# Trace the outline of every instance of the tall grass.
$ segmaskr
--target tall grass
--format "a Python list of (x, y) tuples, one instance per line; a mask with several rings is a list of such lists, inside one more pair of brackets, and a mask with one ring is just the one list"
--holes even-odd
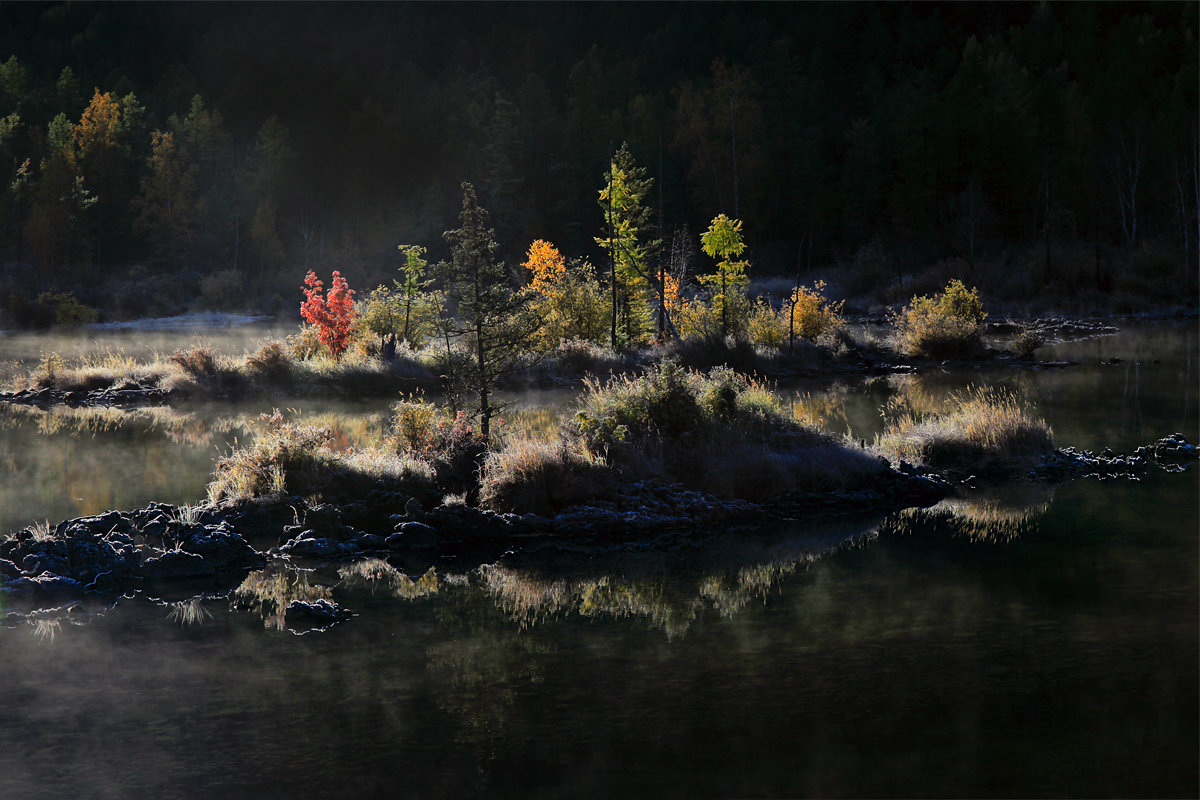
[(945, 413), (933, 414), (919, 411), (901, 399), (885, 407), (886, 429), (876, 438), (876, 448), (886, 455), (939, 469), (973, 470), (982, 471), (1002, 469), (1027, 462), (1049, 453), (1054, 449), (1052, 431), (1044, 421), (1033, 417), (1028, 409), (1010, 392), (970, 389), (966, 393), (952, 396), (953, 409)]
[(217, 461), (213, 481), (208, 486), (209, 500), (214, 503), (249, 498), (290, 495), (344, 497), (364, 494), (373, 487), (383, 485), (416, 493), (428, 494), (433, 476), (431, 465), (418, 459), (382, 450), (370, 450), (336, 453), (328, 447), (333, 433), (327, 428), (319, 428), (286, 421), (277, 409), (272, 414), (263, 415), (259, 430), (248, 445), (237, 447)]

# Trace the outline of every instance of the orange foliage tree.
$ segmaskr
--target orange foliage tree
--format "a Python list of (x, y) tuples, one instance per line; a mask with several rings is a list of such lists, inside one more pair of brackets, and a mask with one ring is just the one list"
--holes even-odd
[(527, 260), (523, 265), (532, 272), (531, 290), (544, 295), (548, 294), (561, 283), (566, 274), (566, 266), (565, 259), (554, 245), (541, 239), (534, 241), (530, 246)]
[(317, 328), (318, 340), (328, 348), (335, 359), (339, 359), (348, 347), (351, 331), (355, 318), (353, 299), (354, 292), (337, 270), (332, 273), (332, 284), (326, 296), (322, 294), (323, 284), (311, 269), (306, 276), (302, 290), (306, 298), (300, 309), (303, 318)]

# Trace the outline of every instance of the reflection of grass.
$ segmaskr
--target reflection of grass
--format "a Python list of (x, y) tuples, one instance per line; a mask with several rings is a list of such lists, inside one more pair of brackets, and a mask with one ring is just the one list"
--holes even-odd
[(820, 557), (810, 554), (795, 560), (765, 562), (700, 577), (695, 584), (669, 582), (658, 578), (626, 578), (607, 575), (575, 579), (546, 578), (498, 564), (481, 566), (479, 570), (484, 590), (493, 597), (504, 612), (524, 628), (574, 614), (586, 617), (634, 618), (644, 620), (651, 628), (664, 631), (671, 638), (684, 635), (702, 611), (709, 607), (725, 617), (731, 617), (757, 598), (761, 598), (782, 580), (796, 572), (799, 566)]
[(200, 624), (212, 618), (212, 614), (203, 606), (203, 598), (196, 597), (170, 604), (171, 609), (166, 618), (172, 622), (177, 622), (184, 627)]
[(260, 615), (268, 629), (282, 630), (286, 628), (285, 616), (288, 605), (293, 601), (314, 602), (318, 600), (331, 600), (332, 595), (329, 587), (309, 583), (309, 572), (291, 569), (277, 571), (261, 570), (250, 573), (234, 592), (234, 599), (249, 604), (252, 610)]
[(399, 599), (410, 600), (438, 594), (442, 587), (442, 583), (435, 568), (431, 567), (419, 578), (415, 581), (389, 564), (385, 559), (369, 558), (350, 564), (339, 569), (339, 576), (347, 586), (365, 586), (373, 592), (381, 589)]
[(1044, 484), (1026, 483), (1012, 483), (975, 492), (965, 496), (948, 498), (927, 509), (906, 509), (898, 515), (903, 532), (923, 529), (938, 521), (948, 525), (953, 535), (962, 536), (973, 541), (1000, 543), (1016, 540), (1034, 529), (1036, 519), (1048, 511), (1053, 497), (1053, 488)]
[(162, 406), (126, 408), (108, 407), (75, 407), (57, 405), (47, 408), (26, 405), (0, 404), (0, 423), (8, 427), (19, 427), (31, 421), (40, 435), (91, 436), (121, 430), (139, 430), (146, 433), (160, 432), (175, 443), (207, 447), (214, 444), (218, 435), (234, 430), (238, 422), (237, 418), (207, 420), (197, 415)]
[(32, 629), (31, 633), (38, 638), (44, 641), (53, 641), (61, 630), (61, 620), (57, 619), (38, 618), (29, 620)]
[(846, 411), (847, 387), (842, 383), (835, 383), (825, 391), (815, 395), (808, 393), (794, 395), (791, 399), (791, 412), (794, 418), (802, 424), (830, 431), (840, 431), (849, 430), (850, 426)]

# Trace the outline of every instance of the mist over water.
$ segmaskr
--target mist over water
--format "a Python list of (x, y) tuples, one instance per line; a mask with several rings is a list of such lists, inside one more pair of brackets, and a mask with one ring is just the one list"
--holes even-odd
[[(0, 608), (1, 796), (210, 798), (454, 796), (1193, 796), (1199, 791), (1200, 583), (1200, 476), (1194, 467), (1180, 474), (1153, 472), (1140, 482), (1077, 480), (1053, 486), (1017, 483), (882, 518), (798, 519), (767, 527), (720, 530), (607, 552), (511, 554), (493, 563), (408, 558), (252, 573), (229, 597), (98, 598), (26, 617), (17, 599)], [(1178, 430), (1196, 442), (1195, 326), (1145, 325), (1109, 337), (1048, 348), (1042, 357), (1078, 360), (1078, 368), (1029, 372), (986, 370), (828, 387), (783, 387), (805, 411), (871, 441), (882, 401), (898, 391), (931, 405), (971, 384), (1011, 387), (1053, 424), (1057, 444), (1122, 451)], [(5, 528), (82, 513), (59, 498), (80, 497), (88, 510), (131, 507), (149, 499), (199, 500), (216, 450), (244, 434), (257, 402), (179, 408), (106, 421), (8, 410), (0, 424), (0, 504)], [(303, 416), (339, 421), (345, 442), (367, 442), (386, 426), (388, 400), (369, 404), (309, 403)], [(328, 629), (298, 635), (282, 622), (287, 601), (330, 598), (357, 615)], [(554, 392), (531, 401), (524, 414), (561, 400)]]

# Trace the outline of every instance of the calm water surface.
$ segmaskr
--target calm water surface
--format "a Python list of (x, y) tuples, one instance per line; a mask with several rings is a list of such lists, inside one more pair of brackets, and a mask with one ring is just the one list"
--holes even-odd
[[(1200, 576), (1200, 471), (1157, 473), (1140, 482), (1079, 480), (1053, 487), (1019, 485), (881, 519), (795, 520), (766, 529), (713, 531), (696, 541), (586, 555), (509, 556), (494, 564), (376, 561), (320, 571), (253, 575), (229, 598), (122, 599), (0, 627), (0, 797), (532, 797), (909, 796), (1195, 797), (1200, 791)], [(1196, 441), (1196, 327), (1156, 325), (1060, 348), (1051, 357), (1081, 361), (1073, 370), (934, 375), (927, 379), (796, 391), (806, 411), (869, 440), (878, 426), (878, 404), (897, 391), (933, 405), (968, 384), (1011, 387), (1051, 420), (1059, 444), (1123, 449), (1177, 430)], [(113, 492), (103, 507), (136, 505), (102, 483), (110, 464), (130, 465), (118, 483), (133, 484), (140, 473), (170, 475), (169, 483), (140, 490), (157, 499), (200, 499), (214, 450), (257, 408), (187, 410), (204, 424), (157, 418), (105, 427), (27, 418), (0, 429), (5, 519), (59, 518), (56, 496)], [(324, 632), (297, 635), (280, 627), (279, 606), (290, 598), (331, 597), (358, 615)], [(363, 407), (344, 424), (346, 441), (369, 437), (386, 422), (386, 409)], [(54, 481), (63, 468), (91, 457), (70, 491)], [(17, 489), (19, 469), (32, 469), (38, 489)]]

